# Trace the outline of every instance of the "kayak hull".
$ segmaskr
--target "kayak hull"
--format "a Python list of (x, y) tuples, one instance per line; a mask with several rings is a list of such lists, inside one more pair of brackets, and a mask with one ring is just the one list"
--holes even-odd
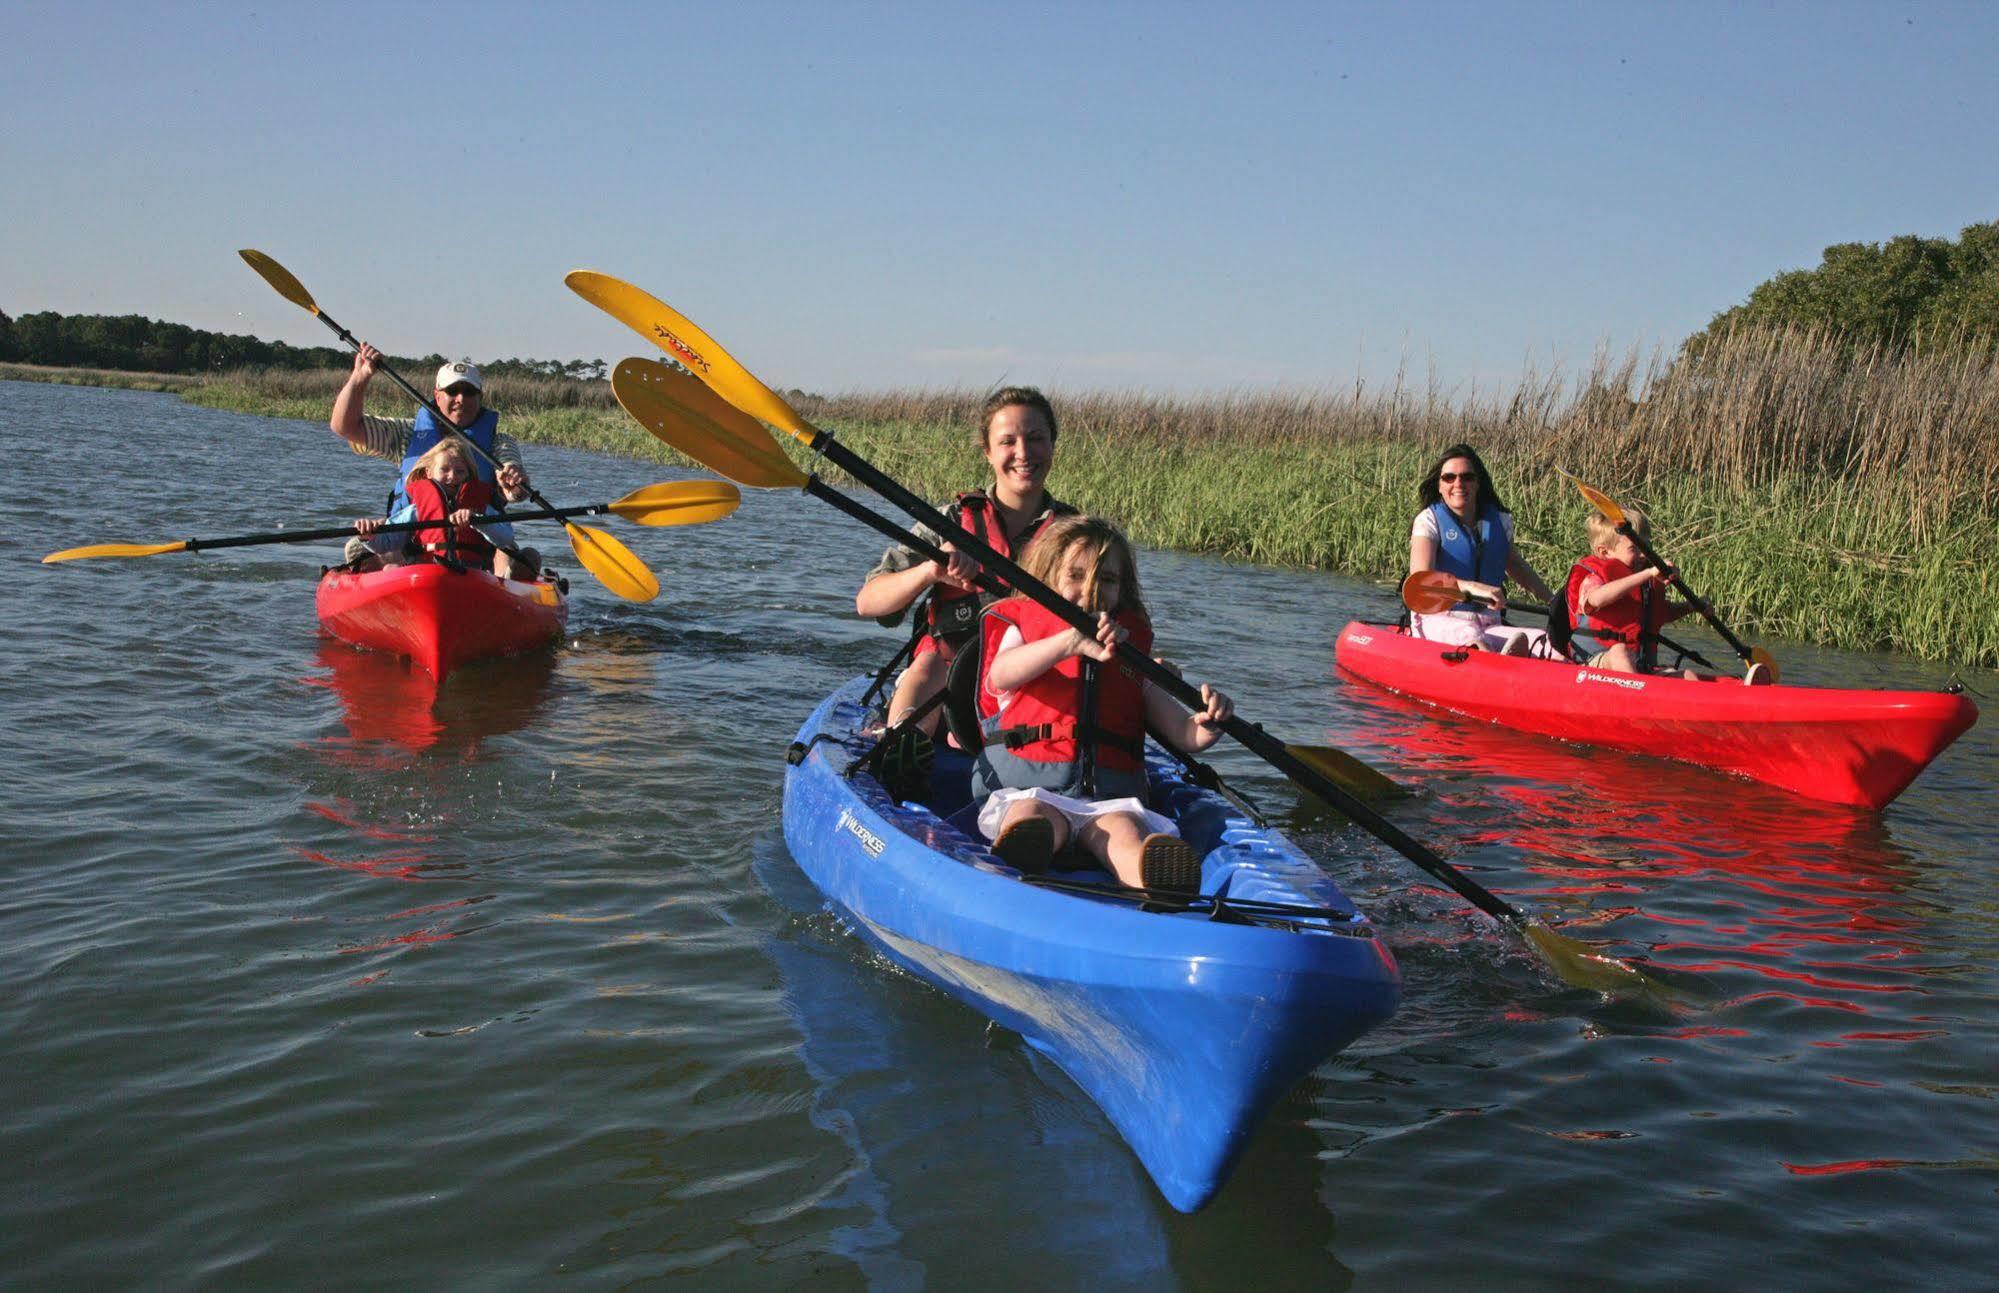
[(1697, 681), (1669, 675), (1630, 675), (1537, 659), (1463, 649), (1411, 637), (1392, 626), (1349, 622), (1338, 636), (1335, 653), (1339, 668), (1356, 678), (1450, 711), (1526, 732), (1687, 762), (1744, 776), (1808, 797), (1877, 810), (1891, 803), (1933, 759), (1976, 721), (1977, 707), (1962, 693), (1740, 685), (1736, 680)]
[(1295, 928), (1219, 922), (1205, 913), (1146, 913), (1128, 902), (1038, 887), (996, 859), (969, 825), (969, 760), (940, 750), (929, 804), (893, 802), (869, 774), (843, 775), (868, 744), (855, 733), (864, 720), (862, 678), (835, 692), (801, 728), (786, 782), (783, 817), (786, 843), (800, 867), (855, 930), (894, 962), (1009, 1028), (1063, 1069), (1100, 1106), (1176, 1209), (1193, 1212), (1213, 1198), (1268, 1108), (1316, 1065), (1392, 1014), (1399, 999), (1399, 971), (1378, 937), (1326, 874), (1278, 833), (1257, 826), (1218, 796), (1187, 785), (1163, 758), (1152, 756), (1153, 807), (1170, 814), (1205, 857), (1203, 893), (1340, 910), (1340, 917), (1299, 917)]
[(436, 563), (416, 563), (363, 573), (331, 572), (322, 577), (315, 596), (319, 624), (334, 637), (357, 646), (400, 654), (440, 681), (462, 664), (530, 651), (558, 641), (566, 625), (567, 599), (557, 585), (500, 579), (481, 570), (456, 571)]

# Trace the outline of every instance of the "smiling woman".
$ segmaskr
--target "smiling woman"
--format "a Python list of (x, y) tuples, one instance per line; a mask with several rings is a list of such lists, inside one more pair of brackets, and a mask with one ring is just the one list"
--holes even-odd
[(1504, 587), (1509, 575), (1545, 603), (1553, 599), (1545, 584), (1514, 547), (1513, 518), (1502, 501), (1481, 458), (1469, 444), (1459, 443), (1444, 451), (1428, 471), (1418, 489), (1422, 506), (1411, 527), (1409, 573), (1440, 571), (1457, 578), (1459, 591), (1467, 600), (1445, 612), (1434, 614), (1411, 613), (1410, 634), (1430, 640), (1516, 654), (1549, 654), (1544, 632), (1513, 628), (1503, 623)]
[[(973, 586), (980, 567), (967, 554), (956, 552), (936, 534), (919, 525), (918, 533), (951, 554), (948, 567), (900, 544), (889, 548), (867, 577), (856, 598), (856, 612), (894, 627), (921, 597), (910, 665), (899, 680), (887, 710), (892, 724), (942, 690), (956, 649), (977, 631), (980, 610), (989, 599)], [(1075, 511), (1047, 494), (1045, 483), (1052, 464), (1058, 427), (1053, 406), (1038, 389), (1008, 386), (986, 400), (975, 437), (994, 477), (987, 490), (960, 494), (944, 513), (1005, 557), (1020, 552), (1050, 517)], [(934, 712), (920, 720), (925, 732), (934, 735), (939, 719)]]

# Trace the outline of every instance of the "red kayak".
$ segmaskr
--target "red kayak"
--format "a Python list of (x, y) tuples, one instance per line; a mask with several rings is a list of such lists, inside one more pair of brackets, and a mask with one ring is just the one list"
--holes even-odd
[(329, 572), (319, 582), (316, 603), (320, 624), (333, 636), (350, 644), (404, 655), (440, 681), (461, 664), (529, 651), (558, 640), (566, 624), (567, 600), (556, 584), (502, 580), (483, 570), (456, 571), (439, 564), (421, 562), (359, 574)]
[(1336, 663), (1354, 677), (1451, 711), (1523, 731), (1683, 761), (1740, 774), (1808, 797), (1880, 810), (1897, 797), (1932, 760), (1975, 722), (1977, 707), (1962, 693), (1828, 689), (1777, 685), (1748, 687), (1733, 679), (1698, 681), (1675, 676), (1619, 674), (1575, 665), (1458, 648), (1410, 637), (1393, 626), (1349, 622), (1336, 641)]

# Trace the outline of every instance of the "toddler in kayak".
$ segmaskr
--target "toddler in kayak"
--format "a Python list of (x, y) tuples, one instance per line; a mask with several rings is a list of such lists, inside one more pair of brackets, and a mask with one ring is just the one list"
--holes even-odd
[[(1656, 666), (1657, 634), (1667, 624), (1693, 612), (1691, 604), (1669, 599), (1663, 584), (1672, 572), (1650, 564), (1633, 539), (1625, 535), (1601, 512), (1592, 511), (1585, 522), (1592, 552), (1575, 563), (1568, 576), (1566, 595), (1576, 645), (1586, 651), (1593, 643), (1597, 650), (1585, 660), (1589, 666), (1607, 671), (1627, 673), (1652, 672)], [(1638, 534), (1650, 540), (1649, 518), (1639, 509), (1625, 508), (1625, 518)]]
[[(454, 560), (466, 565), (487, 568), (503, 579), (514, 575), (513, 554), (497, 545), (471, 523), (476, 516), (492, 513), (495, 496), (494, 486), (477, 477), (465, 449), (453, 439), (435, 444), (411, 469), (404, 483), (413, 520), (441, 522), (438, 526), (421, 528), (411, 533), (412, 544), (433, 559)], [(386, 523), (380, 518), (359, 518), (354, 525), (364, 539), (375, 534)]]
[(1028, 598), (1016, 595), (990, 606), (981, 622), (982, 659), (976, 703), (985, 740), (973, 774), (974, 793), (987, 796), (977, 822), (1002, 860), (1028, 874), (1047, 870), (1056, 852), (1071, 840), (1129, 887), (1198, 890), (1201, 859), (1168, 818), (1147, 809), (1143, 746), (1148, 721), (1182, 750), (1201, 750), (1215, 743), (1234, 707), (1227, 695), (1203, 685), (1204, 710), (1190, 714), (1115, 656), (1120, 640), (1149, 653), (1152, 636), (1129, 543), (1113, 525), (1099, 518), (1075, 515), (1051, 519), (1022, 556), (1022, 569), (1098, 619), (1096, 633), (1088, 636)]
[[(1599, 649), (1585, 661), (1589, 666), (1610, 672), (1649, 673), (1656, 669), (1658, 635), (1663, 626), (1696, 611), (1693, 603), (1668, 599), (1664, 583), (1673, 576), (1671, 568), (1654, 566), (1631, 537), (1626, 535), (1602, 512), (1592, 511), (1586, 522), (1592, 552), (1571, 567), (1565, 595), (1577, 645), (1586, 649), (1592, 640)], [(1625, 518), (1638, 535), (1650, 541), (1649, 518), (1637, 508), (1623, 508)], [(1754, 686), (1770, 682), (1768, 667), (1758, 662), (1751, 666), (1744, 681)], [(1692, 680), (1706, 676), (1686, 668), (1681, 675)]]

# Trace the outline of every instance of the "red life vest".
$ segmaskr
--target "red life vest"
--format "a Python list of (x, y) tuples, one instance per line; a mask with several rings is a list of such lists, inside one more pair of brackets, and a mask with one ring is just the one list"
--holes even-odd
[(1574, 632), (1592, 634), (1602, 648), (1621, 641), (1647, 662), (1656, 654), (1656, 635), (1665, 622), (1665, 598), (1658, 595), (1655, 583), (1646, 585), (1592, 611), (1584, 611), (1581, 601), (1583, 583), (1590, 577), (1606, 584), (1635, 574), (1630, 566), (1611, 557), (1591, 556), (1580, 559), (1570, 570), (1566, 593)]
[[(1044, 508), (1013, 542), (1009, 540), (1000, 511), (983, 492), (960, 493), (948, 516), (999, 554), (1014, 560), (1052, 516), (1074, 513), (1075, 509), (1044, 495)], [(976, 590), (958, 590), (939, 585), (932, 588), (925, 612), (925, 621), (930, 635), (947, 644), (957, 645), (977, 630), (980, 610), (995, 599)]]
[[(452, 511), (468, 507), (475, 515), (490, 510), (494, 497), (493, 486), (482, 480), (470, 480), (459, 487), (454, 496), (448, 496), (441, 486), (426, 477), (408, 481), (407, 493), (415, 509), (415, 519), (423, 521), (445, 521)], [(494, 552), (494, 545), (482, 532), (471, 526), (455, 527), (447, 543), (446, 527), (441, 526), (413, 530), (413, 536), (426, 552), (434, 556), (446, 555), (448, 546), (455, 547), (456, 559), (469, 563), (489, 564)]]
[[(974, 787), (987, 795), (998, 788), (1042, 788), (1084, 799), (1144, 798), (1146, 787), (1143, 756), (1145, 679), (1131, 666), (1117, 659), (1101, 664), (1079, 656), (1069, 656), (1010, 694), (1003, 706), (987, 684), (986, 674), (1008, 627), (1018, 627), (1025, 643), (1070, 631), (1069, 623), (1026, 598), (1009, 598), (989, 608), (984, 617), (976, 706), (985, 742), (974, 775)], [(1136, 612), (1121, 612), (1113, 617), (1135, 649), (1150, 654), (1153, 636), (1149, 623)]]

